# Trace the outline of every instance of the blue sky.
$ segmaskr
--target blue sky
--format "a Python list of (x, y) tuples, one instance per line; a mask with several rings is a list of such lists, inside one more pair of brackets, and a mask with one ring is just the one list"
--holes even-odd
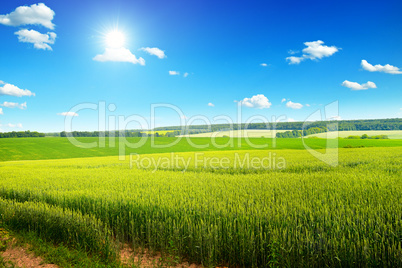
[[(398, 1), (139, 1), (2, 1), (0, 8), (0, 82), (0, 131), (31, 130), (48, 132), (64, 130), (65, 113), (77, 104), (105, 102), (116, 106), (116, 110), (107, 114), (113, 116), (142, 115), (148, 122), (151, 118), (150, 107), (152, 103), (168, 103), (179, 107), (188, 120), (197, 115), (205, 116), (214, 124), (213, 116), (228, 115), (236, 122), (237, 105), (242, 105), (243, 122), (255, 114), (269, 118), (286, 114), (287, 120), (303, 121), (315, 111), (334, 101), (339, 101), (339, 115), (341, 119), (393, 118), (402, 116), (402, 51), (402, 18), (400, 14), (402, 3)], [(73, 130), (97, 130), (98, 112), (90, 110), (80, 110), (73, 119)], [(156, 126), (176, 125), (180, 123), (180, 117), (171, 110), (165, 108), (157, 110), (154, 117)], [(126, 41), (112, 48), (107, 40), (108, 32), (121, 32)], [(127, 128), (139, 128), (133, 121)], [(145, 48), (155, 48), (152, 56)], [(175, 71), (180, 75), (170, 75), (168, 71)]]

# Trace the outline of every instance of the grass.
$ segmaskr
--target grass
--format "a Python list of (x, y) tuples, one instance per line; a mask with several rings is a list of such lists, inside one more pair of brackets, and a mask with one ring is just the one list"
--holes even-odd
[(16, 235), (20, 243), (29, 244), (30, 248), (37, 256), (41, 256), (47, 263), (52, 263), (64, 268), (75, 267), (86, 267), (103, 268), (122, 267), (117, 261), (110, 261), (105, 263), (102, 259), (95, 255), (90, 255), (86, 252), (82, 250), (72, 249), (62, 244), (55, 245), (50, 239), (46, 239), (39, 238), (37, 234), (33, 232), (22, 232)]
[[(1, 252), (6, 250), (8, 248), (13, 248), (17, 247), (25, 249), (29, 252), (33, 252), (35, 256), (39, 256), (43, 259), (44, 263), (55, 264), (61, 267), (69, 268), (70, 267), (92, 267), (90, 268), (122, 267), (118, 261), (110, 261), (106, 263), (97, 256), (91, 256), (86, 252), (82, 250), (72, 249), (66, 246), (61, 243), (56, 246), (50, 238), (40, 238), (37, 233), (30, 231), (21, 231), (17, 232), (6, 229), (4, 224), (0, 222), (0, 240), (8, 242), (4, 248), (0, 248), (0, 267), (16, 267), (14, 263), (10, 261), (5, 261), (1, 256)], [(13, 243), (10, 242), (12, 239)]]
[(339, 131), (338, 134), (335, 132), (313, 134), (306, 137), (313, 137), (326, 138), (328, 134), (328, 138), (335, 138), (337, 134), (340, 138), (345, 138), (349, 136), (363, 136), (361, 135), (366, 134), (369, 136), (383, 135), (387, 135), (389, 139), (402, 139), (402, 130), (383, 130), (379, 131)]
[[(306, 150), (257, 150), (217, 151), (205, 152), (204, 157), (233, 158), (235, 153), (262, 158), (270, 152), (286, 159), (286, 168), (265, 170), (255, 173), (233, 167), (216, 172), (212, 169), (198, 169), (194, 166), (185, 172), (169, 169), (159, 170), (130, 168), (128, 160), (120, 162), (116, 156), (73, 159), (5, 162), (0, 163), (0, 196), (2, 200), (2, 215), (13, 229), (27, 229), (56, 241), (62, 229), (70, 229), (83, 234), (92, 232), (90, 225), (80, 225), (81, 219), (85, 218), (108, 228), (101, 233), (111, 233), (114, 240), (129, 243), (136, 248), (143, 247), (162, 252), (173, 251), (182, 258), (209, 266), (216, 265), (257, 267), (274, 266), (307, 266), (312, 267), (335, 266), (363, 266), (400, 267), (402, 263), (402, 170), (402, 153), (399, 147), (382, 148), (361, 148), (339, 149), (339, 167), (330, 167), (314, 158)], [(93, 236), (98, 242), (85, 242), (88, 236), (79, 234), (79, 243), (88, 245), (88, 253), (102, 243), (102, 236)], [(154, 154), (140, 156), (154, 158), (170, 156), (169, 154)], [(396, 146), (399, 141), (380, 141), (390, 145)], [(188, 160), (194, 153), (179, 153)], [(61, 230), (51, 227), (61, 225)], [(76, 241), (70, 246), (76, 248)]]
[(0, 199), (0, 211), (2, 223), (12, 229), (18, 231), (29, 231), (33, 230), (43, 239), (48, 239), (58, 243), (63, 243), (78, 250), (88, 251), (90, 253), (99, 255), (104, 260), (108, 260), (115, 259), (116, 252), (115, 247), (110, 240), (110, 235), (106, 226), (93, 216), (89, 215), (82, 215), (82, 213), (73, 211), (67, 208), (62, 208), (44, 203), (32, 202), (19, 202), (15, 200)]
[[(119, 146), (121, 142), (117, 138), (113, 146), (107, 138), (103, 148), (99, 147), (88, 149), (75, 146), (69, 142), (67, 138), (54, 138), (14, 138), (0, 139), (0, 161), (31, 160), (80, 158), (87, 157), (114, 156), (119, 155)], [(248, 139), (242, 138), (234, 138), (231, 144), (229, 138), (216, 138), (214, 145), (211, 138), (181, 138), (176, 145), (164, 148), (154, 148), (152, 145), (152, 139), (148, 138), (143, 146), (136, 148), (125, 147), (125, 154), (136, 153), (140, 154), (159, 153), (178, 152), (201, 151), (251, 150), (255, 149), (254, 145), (267, 145), (261, 150), (272, 149), (296, 149), (305, 150), (302, 139), (284, 139), (252, 138)], [(402, 146), (402, 140), (339, 140), (339, 147), (341, 148), (349, 145), (353, 147), (363, 146), (366, 147), (389, 147)], [(322, 149), (326, 148), (326, 140), (322, 139), (305, 139), (306, 144), (314, 149)], [(176, 141), (178, 138), (153, 138), (155, 145), (168, 145)], [(84, 143), (99, 142), (98, 138), (78, 138), (79, 141)], [(127, 141), (132, 144), (139, 142), (141, 138), (127, 138)], [(200, 145), (200, 148), (195, 148), (193, 144)]]

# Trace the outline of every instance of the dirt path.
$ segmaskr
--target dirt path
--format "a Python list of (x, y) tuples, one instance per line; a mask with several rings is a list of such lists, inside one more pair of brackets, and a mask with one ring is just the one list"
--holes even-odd
[(171, 257), (165, 257), (164, 259), (160, 253), (151, 254), (146, 250), (136, 252), (126, 244), (120, 252), (120, 260), (123, 265), (130, 267), (142, 267), (146, 268), (155, 267), (164, 267), (187, 268), (202, 268), (202, 265), (191, 264), (187, 262), (178, 263)]
[[(58, 265), (46, 263), (42, 257), (36, 255), (30, 250), (31, 246), (28, 244), (22, 244), (9, 234), (7, 230), (0, 228), (0, 267), (39, 268), (59, 268)], [(172, 256), (164, 256), (159, 253), (151, 253), (145, 249), (135, 251), (127, 245), (124, 245), (120, 252), (120, 260), (123, 267), (142, 267), (146, 268), (151, 267), (164, 267), (187, 268), (201, 268), (201, 265), (191, 264), (187, 262), (181, 262)]]
[(2, 251), (2, 255), (4, 262), (9, 263), (12, 268), (11, 264), (12, 264), (17, 267), (32, 268), (40, 267), (41, 268), (58, 268), (58, 266), (53, 264), (46, 264), (41, 257), (36, 256), (31, 252), (29, 252), (24, 248), (16, 246), (17, 247), (13, 247), (7, 248), (7, 250), (3, 252)]
[(0, 263), (6, 267), (17, 267), (32, 268), (36, 267), (45, 268), (58, 268), (58, 266), (53, 264), (46, 264), (42, 258), (38, 256), (36, 256), (31, 252), (27, 249), (29, 245), (25, 247), (17, 245), (17, 240), (9, 235), (8, 231), (0, 227), (0, 255), (2, 258), (2, 262)]

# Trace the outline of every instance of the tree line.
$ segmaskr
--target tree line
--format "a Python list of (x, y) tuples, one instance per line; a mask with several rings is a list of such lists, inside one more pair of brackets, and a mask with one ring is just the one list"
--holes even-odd
[(361, 136), (354, 135), (346, 137), (346, 139), (388, 139), (390, 138), (386, 135), (379, 135), (369, 136), (366, 134), (364, 134)]
[(77, 137), (97, 137), (101, 136), (108, 137), (151, 137), (175, 137), (180, 135), (195, 134), (208, 132), (212, 132), (207, 130), (202, 129), (188, 130), (189, 129), (182, 131), (182, 130), (162, 131), (161, 132), (153, 131), (153, 133), (147, 133), (140, 131), (135, 131), (131, 130), (121, 131), (101, 132), (97, 131), (89, 132), (91, 131), (74, 131), (68, 133), (64, 131), (59, 134), (60, 137), (67, 137), (67, 134), (71, 134), (68, 136)]
[[(303, 130), (303, 126), (308, 125), (307, 129), (315, 127), (322, 128), (326, 127), (329, 125), (337, 125), (337, 128), (332, 130), (346, 131), (369, 130), (402, 130), (402, 118), (395, 118), (393, 119), (378, 119), (356, 120), (323, 121), (305, 122), (277, 122), (273, 123), (265, 122), (267, 123), (233, 124), (234, 125), (226, 124), (198, 125), (192, 125), (187, 127), (188, 131), (199, 131), (198, 133), (230, 130), (249, 129), (265, 129), (288, 130)], [(154, 129), (154, 131), (165, 131), (181, 129), (181, 126), (170, 126), (168, 127), (159, 127)]]
[(67, 137), (67, 135), (75, 137), (98, 137), (102, 136), (107, 137), (118, 137), (122, 136), (127, 137), (139, 137), (148, 136), (148, 134), (138, 131), (133, 131), (127, 130), (122, 132), (120, 131), (109, 131), (105, 132), (95, 131), (78, 131), (68, 132), (68, 133), (64, 131), (60, 132), (60, 137)]
[(29, 131), (21, 131), (15, 132), (17, 131), (7, 132), (1, 132), (0, 134), (0, 138), (15, 138), (32, 137), (45, 137), (45, 133), (41, 133), (37, 132), (36, 131), (32, 132), (28, 130)]
[(312, 127), (307, 129), (301, 130), (291, 130), (293, 131), (280, 132), (276, 133), (276, 137), (279, 138), (297, 138), (313, 134), (321, 133), (329, 131), (330, 130), (326, 127)]

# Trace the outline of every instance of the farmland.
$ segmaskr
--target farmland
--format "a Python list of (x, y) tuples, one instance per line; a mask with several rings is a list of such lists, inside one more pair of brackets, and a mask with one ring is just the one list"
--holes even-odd
[(1, 54), (0, 81), (0, 268), (145, 268), (156, 267), (195, 268), (324, 267), (402, 267), (402, 70), (401, 1), (230, 1), (9, 1), (2, 0), (0, 13)]
[(400, 130), (389, 130), (369, 131), (365, 131), (361, 130), (363, 131), (345, 131), (333, 132), (323, 133), (313, 134), (306, 137), (330, 138), (334, 138), (337, 136), (344, 138), (351, 136), (363, 136), (361, 135), (366, 134), (369, 136), (384, 135), (388, 136), (389, 139), (402, 139), (402, 131)]
[(152, 135), (156, 134), (156, 133), (165, 135), (166, 133), (170, 133), (174, 131), (168, 131), (164, 130), (166, 131), (162, 130), (156, 131), (148, 130), (150, 131), (144, 131), (144, 133), (148, 134), (152, 134)]
[[(244, 130), (220, 131), (186, 135), (181, 135), (184, 137), (193, 137), (191, 138), (200, 137), (222, 137), (226, 136), (231, 137), (238, 137), (261, 138), (259, 137), (273, 138), (275, 137), (275, 133), (279, 133), (288, 131), (290, 130), (278, 130), (274, 131), (270, 130), (250, 129)], [(402, 130), (362, 130), (360, 131), (346, 131), (328, 132), (313, 134), (306, 136), (307, 137), (330, 138), (337, 138), (335, 137), (345, 138), (349, 136), (361, 136), (366, 133), (369, 136), (383, 135), (387, 135), (389, 139), (402, 139)]]
[(231, 137), (245, 137), (254, 138), (258, 137), (258, 138), (262, 137), (269, 138), (275, 138), (275, 133), (278, 132), (284, 132), (287, 130), (278, 130), (274, 131), (270, 130), (252, 129), (247, 129), (243, 130), (236, 130), (220, 131), (203, 133), (186, 135), (182, 135), (182, 136), (187, 137), (222, 137), (226, 136)]
[[(135, 151), (141, 153), (138, 157), (152, 163), (151, 159), (171, 158), (172, 152), (190, 163), (186, 170), (175, 167), (136, 166), (129, 157), (120, 162), (115, 148), (99, 148), (80, 150), (61, 138), (20, 139), (1, 144), (1, 152), (9, 152), (0, 164), (0, 212), (4, 223), (15, 231), (31, 230), (43, 238), (75, 248), (81, 248), (106, 260), (114, 260), (120, 243), (127, 243), (135, 248), (147, 248), (153, 251), (172, 252), (183, 260), (208, 266), (295, 266), (321, 267), (326, 266), (353, 266), (357, 263), (363, 266), (402, 266), (402, 260), (402, 178), (401, 140), (339, 140), (339, 165), (335, 167), (328, 166), (304, 150), (300, 139), (277, 139), (276, 148), (254, 150), (244, 141), (224, 149), (204, 148), (193, 153), (186, 139), (171, 148), (151, 151), (145, 147)], [(247, 155), (255, 160), (269, 156), (286, 161), (286, 165), (280, 168), (253, 169), (233, 166), (236, 155), (243, 159)], [(228, 159), (228, 168), (196, 168), (194, 160), (196, 152), (204, 159)], [(309, 139), (310, 145), (324, 153), (325, 140)], [(51, 160), (19, 161), (22, 155), (33, 159), (56, 158)], [(272, 139), (251, 139), (255, 143), (269, 142), (272, 148)], [(45, 155), (54, 144), (60, 144), (53, 154)], [(191, 140), (201, 144), (211, 139), (198, 138)], [(349, 144), (367, 148), (341, 148)], [(223, 145), (228, 140), (220, 137), (219, 142)], [(86, 142), (95, 140), (84, 138)], [(93, 157), (107, 154), (111, 156)], [(75, 158), (65, 159), (67, 155)]]
[[(26, 160), (59, 159), (119, 155), (119, 147), (121, 143), (137, 144), (141, 142), (141, 138), (137, 138), (115, 139), (111, 140), (106, 138), (104, 147), (85, 148), (76, 146), (69, 142), (67, 138), (53, 138), (32, 138), (4, 139), (0, 140), (0, 161)], [(146, 139), (144, 144), (138, 148), (125, 147), (124, 154), (136, 153), (140, 154), (159, 153), (177, 152), (200, 151), (245, 150), (256, 149), (253, 145), (264, 146), (261, 150), (272, 149), (292, 149), (305, 150), (302, 139), (291, 139), (249, 138), (248, 140), (244, 138), (235, 138), (231, 140), (225, 137), (213, 139), (209, 138), (182, 138), (154, 138), (154, 146), (151, 138)], [(366, 147), (387, 147), (402, 146), (402, 140), (346, 140), (342, 139), (338, 141), (341, 148), (349, 145), (353, 147), (363, 146)], [(327, 142), (323, 139), (304, 139), (305, 143), (313, 149), (325, 149)], [(85, 144), (96, 142), (99, 144), (99, 138), (85, 137), (76, 139)], [(167, 145), (177, 142), (173, 147)], [(163, 148), (155, 148), (155, 146), (166, 146)]]

